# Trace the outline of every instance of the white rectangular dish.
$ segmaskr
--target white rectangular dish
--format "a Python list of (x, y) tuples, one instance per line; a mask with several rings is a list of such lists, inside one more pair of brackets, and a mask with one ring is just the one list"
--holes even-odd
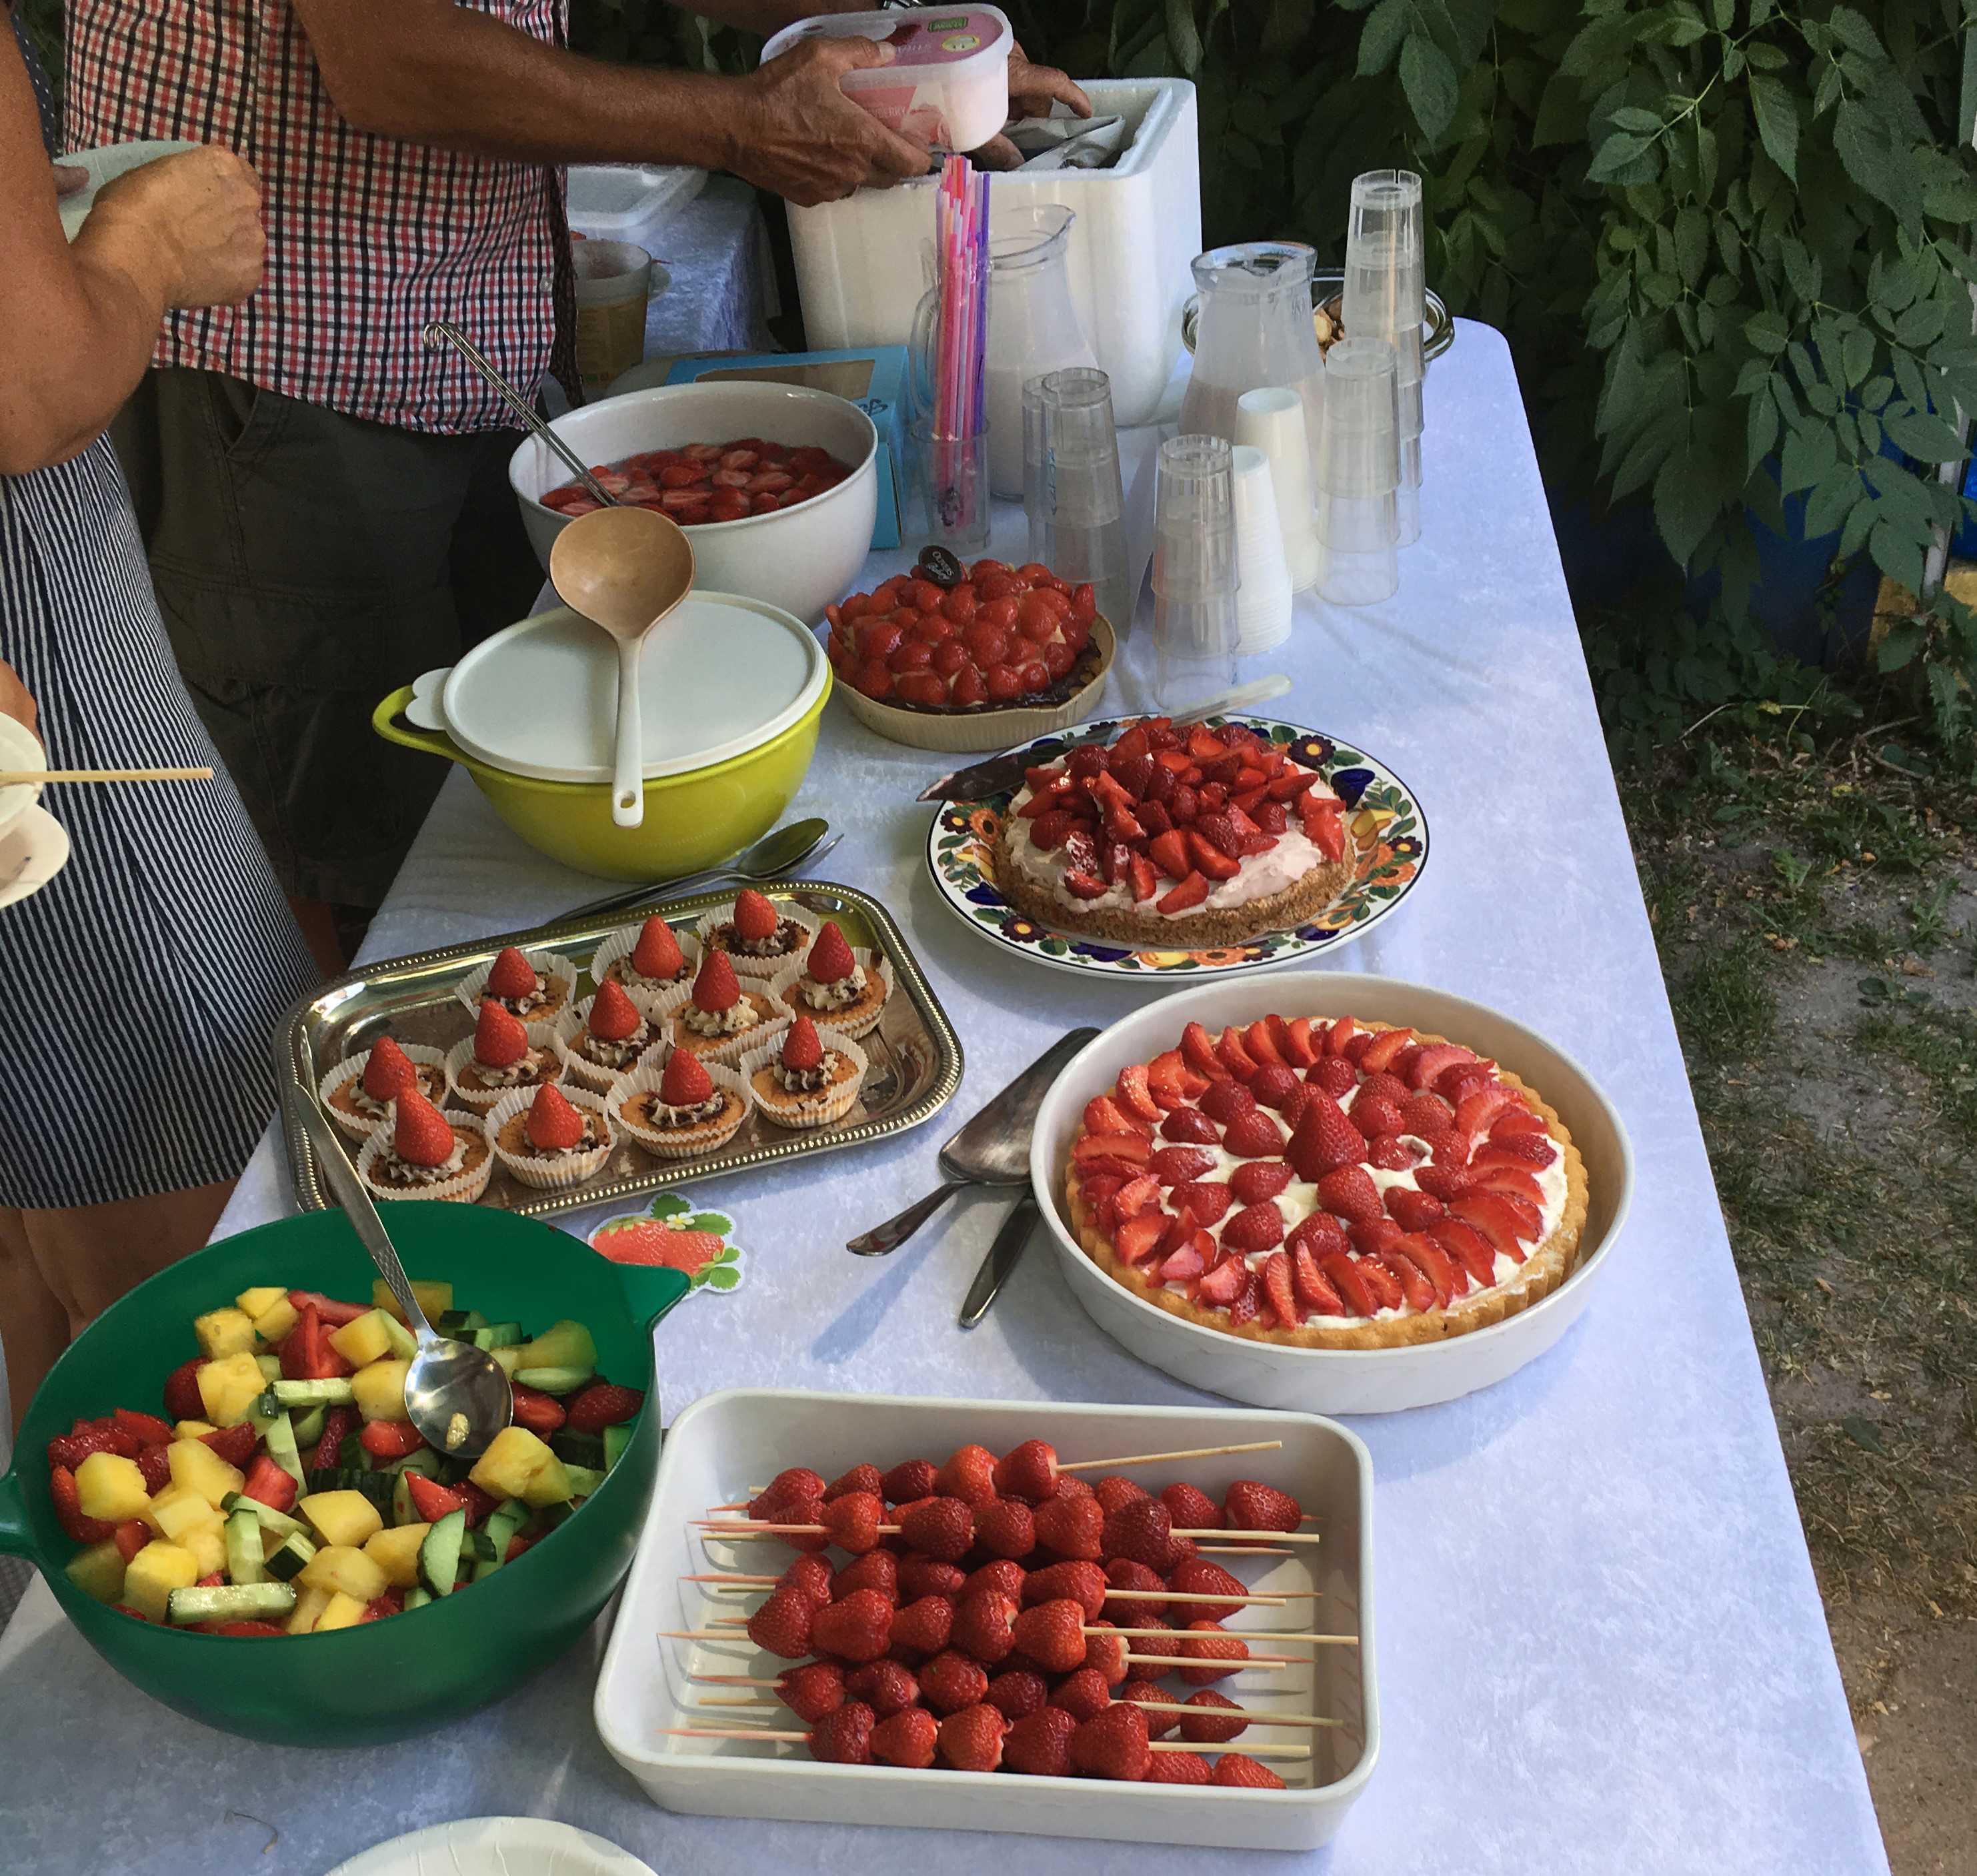
[[(1251, 1411), (936, 1399), (743, 1389), (711, 1394), (687, 1409), (667, 1433), (652, 1504), (596, 1689), (593, 1715), (604, 1746), (661, 1806), (687, 1814), (1029, 1834), (1256, 1849), (1308, 1850), (1329, 1840), (1370, 1775), (1380, 1749), (1371, 1575), (1371, 1474), (1367, 1448), (1347, 1429), (1313, 1416)], [(1289, 1789), (1262, 1792), (817, 1763), (803, 1746), (660, 1736), (665, 1726), (740, 1724), (800, 1729), (785, 1709), (701, 1709), (691, 1673), (774, 1674), (784, 1665), (748, 1642), (662, 1642), (658, 1630), (705, 1628), (709, 1615), (747, 1610), (728, 1590), (681, 1582), (682, 1575), (715, 1570), (779, 1572), (795, 1554), (769, 1542), (701, 1541), (688, 1525), (713, 1505), (736, 1500), (788, 1465), (810, 1465), (829, 1478), (867, 1459), (883, 1469), (911, 1457), (939, 1461), (971, 1441), (1001, 1453), (1028, 1438), (1049, 1439), (1064, 1460), (1279, 1439), (1282, 1450), (1133, 1469), (1150, 1491), (1182, 1477), (1218, 1495), (1238, 1478), (1258, 1477), (1295, 1493), (1325, 1541), (1241, 1566), (1253, 1588), (1321, 1590), (1314, 1601), (1253, 1611), (1230, 1625), (1247, 1636), (1314, 1624), (1326, 1633), (1357, 1633), (1359, 1646), (1318, 1647), (1313, 1663), (1219, 1684), (1246, 1707), (1337, 1716), (1345, 1725), (1322, 1729), (1258, 1729), (1276, 1741), (1311, 1739), (1311, 1760), (1270, 1762)]]
[[(1625, 1131), (1611, 1101), (1579, 1063), (1540, 1035), (1486, 1006), (1449, 993), (1396, 979), (1311, 970), (1212, 985), (1161, 998), (1114, 1024), (1071, 1061), (1040, 1108), (1031, 1147), (1032, 1187), (1069, 1286), (1096, 1323), (1134, 1355), (1194, 1387), (1262, 1406), (1337, 1414), (1385, 1412), (1447, 1401), (1497, 1382), (1553, 1346), (1584, 1311), (1631, 1205), (1634, 1160)], [(1064, 1184), (1072, 1141), (1088, 1101), (1110, 1091), (1121, 1070), (1177, 1045), (1190, 1020), (1216, 1032), (1275, 1012), (1287, 1018), (1351, 1016), (1442, 1035), (1493, 1059), (1519, 1075), (1559, 1112), (1579, 1151), (1589, 1178), (1589, 1204), (1576, 1267), (1556, 1291), (1503, 1322), (1443, 1341), (1374, 1349), (1306, 1349), (1252, 1340), (1196, 1323), (1158, 1308), (1114, 1281), (1078, 1246), (1064, 1215)]]

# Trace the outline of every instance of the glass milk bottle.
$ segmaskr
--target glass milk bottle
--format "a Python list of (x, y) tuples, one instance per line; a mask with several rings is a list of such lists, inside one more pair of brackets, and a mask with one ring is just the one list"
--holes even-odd
[(1311, 292), (1315, 250), (1300, 243), (1259, 242), (1222, 247), (1198, 256), (1191, 265), (1200, 293), (1193, 363), (1180, 415), (1180, 431), (1236, 440), (1236, 400), (1251, 390), (1274, 385), (1294, 389), (1304, 403), (1308, 444), (1315, 449), (1322, 428), (1324, 363), (1313, 326)]

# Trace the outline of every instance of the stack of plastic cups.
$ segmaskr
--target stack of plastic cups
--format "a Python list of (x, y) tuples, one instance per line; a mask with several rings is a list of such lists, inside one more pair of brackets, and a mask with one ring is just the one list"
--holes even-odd
[(1389, 339), (1395, 351), (1400, 477), (1397, 497), (1398, 544), (1409, 545), (1420, 536), (1419, 494), (1421, 477), (1421, 439), (1424, 424), (1422, 328), (1424, 315), (1424, 260), (1421, 179), (1411, 170), (1385, 170), (1362, 173), (1352, 182), (1342, 315), (1347, 335)]
[(1046, 527), (1049, 517), (1045, 506), (1044, 374), (1025, 380), (1022, 395), (1024, 458), (1024, 500), (1028, 525), (1028, 557), (1031, 561), (1044, 562)]
[(1239, 656), (1246, 656), (1276, 648), (1289, 637), (1292, 613), (1292, 590), (1269, 458), (1259, 448), (1239, 444), (1232, 451), (1233, 507), (1239, 586), (1236, 606)]
[(1121, 463), (1107, 374), (1095, 367), (1071, 367), (1046, 374), (1041, 381), (1043, 446), (1041, 501), (1044, 519), (1040, 552), (1033, 524), (1033, 557), (1072, 585), (1088, 582), (1094, 586), (1097, 609), (1122, 636), (1130, 625), (1132, 606)]
[(1384, 339), (1347, 338), (1336, 342), (1328, 354), (1325, 404), (1318, 454), (1317, 527), (1324, 551), (1319, 596), (1337, 605), (1371, 604), (1392, 596), (1398, 586), (1396, 495), (1400, 473), (1394, 348)]
[(1238, 643), (1236, 563), (1231, 444), (1220, 437), (1183, 434), (1162, 444), (1157, 457), (1152, 580), (1155, 596), (1155, 694), (1160, 710), (1171, 714), (1206, 700), (1234, 685)]
[(1269, 460), (1289, 583), (1294, 593), (1316, 585), (1322, 556), (1315, 528), (1311, 489), (1311, 466), (1315, 440), (1307, 437), (1303, 400), (1295, 390), (1286, 387), (1266, 387), (1246, 392), (1236, 401), (1236, 442), (1259, 448)]

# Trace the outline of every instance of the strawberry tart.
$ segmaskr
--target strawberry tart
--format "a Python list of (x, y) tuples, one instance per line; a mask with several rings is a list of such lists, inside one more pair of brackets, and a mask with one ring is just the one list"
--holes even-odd
[(1587, 1214), (1588, 1184), (1580, 1157), (1557, 1113), (1516, 1076), (1452, 1040), (1351, 1018), (1289, 1020), (1273, 1016), (1216, 1035), (1190, 1022), (1175, 1048), (1121, 1073), (1112, 1091), (1088, 1104), (1073, 1147), (1065, 1194), (1074, 1236), (1098, 1267), (1146, 1301), (1200, 1325), (1251, 1339), (1307, 1348), (1364, 1349), (1442, 1340), (1505, 1319), (1556, 1289), (1575, 1267)]
[(533, 1088), (560, 1079), (563, 1072), (562, 1055), (554, 1045), (553, 1031), (548, 1025), (526, 1026), (493, 999), (484, 999), (474, 1035), (460, 1041), (446, 1056), (447, 1085), (461, 1103), (483, 1114), (490, 1111), (517, 1088)]
[(695, 969), (668, 921), (655, 915), (647, 917), (639, 926), (616, 931), (597, 946), (590, 967), (594, 980), (600, 986), (606, 980), (616, 981), (644, 1007), (677, 986), (691, 981)]
[(408, 1088), (391, 1103), (390, 1118), (368, 1138), (357, 1161), (359, 1176), (374, 1195), (388, 1198), (474, 1202), (490, 1183), (493, 1163), (479, 1116), (465, 1118), (442, 1112), (415, 1088)]
[(565, 1011), (555, 1031), (567, 1067), (579, 1082), (602, 1093), (636, 1064), (638, 1059), (658, 1039), (655, 1021), (643, 1012), (617, 981), (606, 979), (591, 999)]
[(448, 1083), (445, 1057), (437, 1050), (420, 1045), (402, 1045), (388, 1034), (379, 1037), (371, 1049), (339, 1064), (322, 1079), (319, 1092), (322, 1105), (338, 1128), (351, 1139), (361, 1142), (387, 1121), (390, 1103), (408, 1088), (416, 1088), (434, 1105), (443, 1105), (447, 1098)]
[(727, 953), (738, 971), (747, 976), (766, 979), (804, 959), (816, 934), (816, 926), (804, 916), (777, 908), (757, 891), (744, 888), (729, 907), (708, 914), (700, 921), (697, 933), (703, 952), (717, 950)]
[(1314, 751), (1271, 741), (1241, 725), (1180, 728), (1157, 717), (1132, 724), (1109, 747), (1087, 743), (1061, 759), (1031, 768), (1003, 817), (993, 849), (995, 882), (1004, 898), (1028, 917), (1063, 930), (1130, 943), (1210, 947), (1238, 944), (1315, 918), (1354, 877), (1355, 863), (1343, 803), (1324, 780)]
[(616, 1083), (606, 1098), (607, 1115), (622, 1126), (645, 1151), (660, 1158), (681, 1158), (712, 1151), (732, 1140), (749, 1115), (750, 1104), (741, 1077), (733, 1068), (707, 1064), (692, 1050), (675, 1048), (661, 1065), (649, 1062)]

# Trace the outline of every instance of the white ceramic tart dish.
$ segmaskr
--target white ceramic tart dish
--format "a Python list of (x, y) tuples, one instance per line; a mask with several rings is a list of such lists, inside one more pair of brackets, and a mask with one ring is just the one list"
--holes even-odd
[[(1352, 1412), (1385, 1412), (1454, 1398), (1500, 1380), (1551, 1346), (1583, 1311), (1627, 1213), (1632, 1181), (1632, 1151), (1614, 1108), (1578, 1063), (1535, 1033), (1480, 1004), (1397, 980), (1311, 973), (1269, 984), (1210, 986), (1163, 999), (1117, 1023), (1074, 1059), (1045, 1098), (1032, 1141), (1031, 1182), (1072, 1289), (1094, 1320), (1135, 1354), (1192, 1385), (1262, 1405)], [(1413, 1294), (1309, 1313), (1301, 1329), (1281, 1328), (1266, 1297), (1246, 1319), (1232, 1323), (1228, 1308), (1188, 1283), (1141, 1273), (1142, 1254), (1121, 1260), (1097, 1217), (1099, 1204), (1072, 1200), (1073, 1154), (1091, 1101), (1114, 1095), (1120, 1077), (1179, 1044), (1192, 1022), (1216, 1038), (1274, 1015), (1322, 1030), (1347, 1016), (1365, 1031), (1389, 1026), (1449, 1040), (1496, 1065), (1507, 1089), (1536, 1091), (1530, 1106), (1557, 1151), (1548, 1167), (1531, 1168), (1543, 1203), (1506, 1208), (1450, 1201), (1454, 1216), (1472, 1213), (1491, 1283), (1468, 1275), (1442, 1300), (1431, 1270), (1408, 1273)], [(1243, 1257), (1259, 1271), (1271, 1252), (1295, 1244), (1303, 1220), (1333, 1208), (1291, 1168), (1292, 1181), (1271, 1201), (1283, 1214), (1286, 1243), (1261, 1246), (1237, 1227)], [(1198, 1148), (1214, 1162), (1195, 1176), (1223, 1184), (1240, 1164), (1262, 1163), (1209, 1143), (1203, 1132)], [(1540, 1221), (1527, 1240), (1489, 1254), (1493, 1231), (1513, 1211)], [(1390, 1187), (1418, 1183), (1399, 1168), (1361, 1168), (1391, 1213)], [(1239, 1197), (1209, 1234), (1219, 1244), (1245, 1207)], [(1155, 1128), (1154, 1150), (1187, 1144)], [(1417, 1141), (1411, 1158), (1431, 1164)]]
[[(1345, 1428), (1311, 1415), (1226, 1409), (914, 1399), (748, 1389), (707, 1395), (682, 1413), (668, 1433), (647, 1519), (597, 1685), (593, 1715), (604, 1746), (659, 1805), (683, 1813), (744, 1818), (988, 1831), (1230, 1849), (1312, 1850), (1331, 1838), (1373, 1772), (1380, 1746), (1371, 1559), (1372, 1478), (1365, 1446)], [(1241, 1739), (1309, 1741), (1311, 1759), (1268, 1761), (1289, 1788), (1264, 1791), (817, 1762), (800, 1745), (665, 1736), (667, 1726), (729, 1725), (691, 1675), (774, 1673), (784, 1666), (744, 1637), (689, 1643), (656, 1639), (659, 1631), (706, 1629), (709, 1617), (744, 1607), (684, 1576), (726, 1569), (780, 1571), (795, 1553), (695, 1534), (690, 1521), (790, 1465), (811, 1465), (830, 1478), (863, 1461), (884, 1468), (910, 1458), (940, 1461), (969, 1442), (1001, 1453), (1029, 1438), (1050, 1441), (1062, 1461), (1269, 1440), (1282, 1448), (1135, 1470), (1150, 1491), (1183, 1478), (1216, 1495), (1239, 1478), (1258, 1478), (1295, 1494), (1323, 1541), (1249, 1561), (1217, 1557), (1256, 1590), (1319, 1591), (1315, 1599), (1250, 1610), (1229, 1625), (1255, 1642), (1259, 1630), (1305, 1627), (1304, 1610), (1323, 1632), (1355, 1633), (1358, 1645), (1317, 1647), (1309, 1663), (1220, 1683), (1220, 1690), (1257, 1711), (1322, 1714), (1343, 1723), (1318, 1729), (1259, 1726)], [(1019, 1871), (1031, 1861), (1018, 1851), (1002, 1859)], [(800, 1727), (790, 1715), (752, 1716)], [(1170, 1677), (1176, 1699), (1194, 1690)]]

